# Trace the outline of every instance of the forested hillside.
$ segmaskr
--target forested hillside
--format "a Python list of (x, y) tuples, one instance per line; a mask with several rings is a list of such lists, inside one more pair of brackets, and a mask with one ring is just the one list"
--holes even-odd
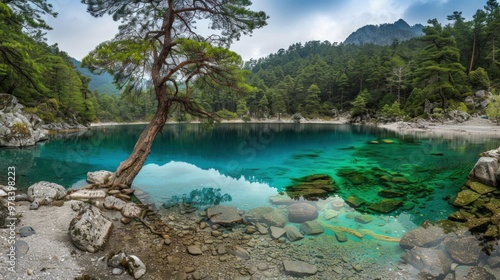
[[(500, 65), (498, 61), (498, 38), (500, 34), (500, 9), (497, 0), (488, 0), (483, 9), (477, 11), (472, 20), (465, 20), (460, 12), (451, 11), (445, 24), (431, 19), (422, 30), (423, 36), (405, 41), (392, 41), (391, 45), (331, 43), (327, 41), (311, 41), (303, 44), (297, 43), (261, 59), (253, 59), (245, 63), (244, 68), (248, 71), (246, 81), (250, 86), (245, 95), (236, 94), (230, 89), (223, 90), (195, 84), (191, 90), (191, 95), (205, 110), (218, 112), (222, 118), (266, 118), (288, 116), (298, 112), (307, 117), (332, 117), (350, 112), (353, 117), (413, 118), (418, 117), (430, 118), (444, 116), (446, 112), (457, 110), (469, 113), (484, 113), (484, 108), (478, 108), (471, 100), (477, 90), (488, 90), (496, 95), (495, 91), (500, 85)], [(12, 1), (16, 5), (0, 2), (0, 91), (15, 95), (26, 107), (28, 112), (37, 113), (45, 122), (76, 121), (83, 123), (94, 121), (128, 121), (149, 120), (155, 111), (156, 104), (149, 88), (140, 92), (124, 90), (121, 96), (111, 82), (110, 75), (86, 77), (91, 73), (55, 45), (49, 46), (44, 41), (42, 33), (50, 27), (34, 15), (54, 14), (49, 7), (36, 11), (18, 8), (24, 5), (22, 1)], [(175, 108), (171, 114), (172, 119), (184, 121), (192, 119), (179, 108)], [(499, 114), (499, 102), (490, 102), (488, 115), (496, 118)], [(410, 27), (399, 21), (394, 24), (408, 31)], [(372, 30), (368, 26), (360, 30)]]
[[(370, 44), (360, 45), (352, 45), (315, 41), (311, 41), (304, 44), (297, 43), (264, 58), (247, 62), (245, 66), (251, 73), (248, 77), (248, 82), (256, 88), (252, 94), (244, 98), (227, 94), (209, 95), (205, 92), (203, 101), (216, 110), (227, 109), (242, 115), (248, 110), (253, 117), (266, 117), (299, 112), (309, 117), (332, 116), (338, 112), (352, 111), (352, 116), (363, 115), (426, 117), (437, 116), (451, 110), (459, 110), (474, 113), (478, 112), (473, 103), (464, 102), (478, 90), (489, 90), (493, 92), (500, 84), (500, 65), (498, 61), (498, 39), (500, 31), (500, 12), (498, 2), (489, 0), (483, 10), (478, 10), (471, 21), (466, 21), (458, 11), (448, 16), (449, 22), (441, 23), (436, 20), (429, 20), (428, 25), (423, 28), (424, 36), (407, 41), (386, 46)], [(435, 104), (433, 110), (424, 110), (426, 101)]]
[(39, 115), (45, 123), (60, 122), (67, 122), (71, 124), (87, 123), (96, 119), (96, 110), (97, 102), (95, 97), (88, 89), (89, 78), (84, 76), (74, 69), (72, 62), (68, 55), (59, 49), (56, 45), (50, 46), (45, 43), (43, 37), (43, 31), (50, 29), (42, 19), (44, 14), (55, 14), (47, 3), (40, 2), (39, 8), (24, 1), (10, 2), (0, 2), (0, 92), (11, 94), (17, 97), (20, 102), (27, 107), (26, 111)]

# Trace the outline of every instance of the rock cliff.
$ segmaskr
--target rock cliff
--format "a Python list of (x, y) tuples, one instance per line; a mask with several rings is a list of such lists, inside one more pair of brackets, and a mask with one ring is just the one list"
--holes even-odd
[(22, 110), (24, 106), (20, 104), (15, 96), (8, 94), (4, 94), (0, 93), (0, 146), (16, 147), (31, 146), (42, 140), (46, 140), (48, 131), (42, 128), (42, 121), (37, 115), (25, 113)]

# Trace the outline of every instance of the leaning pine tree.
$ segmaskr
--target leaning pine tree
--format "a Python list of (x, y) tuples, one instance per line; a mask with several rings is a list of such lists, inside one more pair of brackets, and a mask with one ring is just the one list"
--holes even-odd
[[(157, 109), (153, 118), (141, 134), (130, 156), (122, 162), (108, 182), (109, 186), (130, 187), (134, 179), (141, 169), (150, 151), (154, 139), (164, 126), (172, 106), (178, 106), (189, 114), (201, 117), (213, 117), (214, 115), (206, 111), (194, 101), (190, 94), (191, 85), (196, 81), (215, 86), (231, 87), (237, 89), (245, 86), (241, 69), (242, 61), (239, 55), (226, 48), (242, 35), (251, 34), (253, 30), (266, 25), (267, 15), (263, 12), (254, 12), (247, 8), (251, 5), (250, 0), (82, 0), (91, 15), (97, 17), (107, 14), (112, 15), (113, 19), (122, 23), (116, 36), (110, 41), (101, 44), (84, 59), (84, 65), (97, 72), (107, 71), (115, 75), (115, 83), (131, 88), (142, 88), (147, 77), (151, 81), (157, 101)], [(204, 37), (195, 28), (207, 25), (215, 33)]]

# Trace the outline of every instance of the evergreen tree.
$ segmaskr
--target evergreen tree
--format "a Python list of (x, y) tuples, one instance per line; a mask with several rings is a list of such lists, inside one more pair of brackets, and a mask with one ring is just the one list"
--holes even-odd
[(321, 92), (319, 88), (316, 84), (311, 84), (307, 91), (308, 94), (305, 100), (305, 102), (304, 113), (310, 116), (312, 116), (318, 114), (320, 107), (321, 109), (319, 94), (320, 96)]
[(455, 41), (451, 34), (442, 28), (436, 19), (427, 21), (431, 25), (424, 27), (425, 36), (421, 39), (428, 44), (419, 54), (419, 66), (416, 70), (415, 86), (421, 88), (426, 92), (429, 99), (434, 100), (434, 96), (439, 96), (443, 110), (446, 110), (448, 106), (448, 99), (461, 96), (461, 91), (465, 85), (465, 67), (459, 63), (459, 51), (456, 46)]

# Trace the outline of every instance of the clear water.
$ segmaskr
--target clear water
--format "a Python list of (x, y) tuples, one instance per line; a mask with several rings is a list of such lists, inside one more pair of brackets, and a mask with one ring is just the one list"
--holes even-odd
[[(377, 192), (389, 188), (405, 193), (403, 207), (388, 214), (369, 213), (376, 219), (368, 224), (359, 224), (353, 217), (360, 214), (346, 205), (338, 210), (339, 216), (328, 221), (322, 216), (330, 207), (331, 199), (317, 202), (321, 219), (327, 225), (353, 229), (363, 233), (363, 240), (348, 233), (350, 242), (338, 246), (352, 246), (359, 243), (358, 253), (362, 256), (367, 249), (371, 252), (363, 257), (376, 259), (383, 255), (398, 259), (400, 250), (396, 242), (385, 242), (367, 233), (367, 230), (376, 234), (397, 238), (426, 219), (433, 220), (446, 219), (448, 215), (455, 211), (448, 201), (460, 188), (477, 159), (480, 152), (499, 147), (500, 139), (475, 135), (445, 135), (431, 138), (423, 133), (400, 135), (393, 132), (373, 127), (324, 124), (221, 124), (210, 130), (199, 124), (168, 124), (156, 139), (146, 164), (134, 182), (134, 187), (147, 193), (150, 201), (161, 205), (177, 197), (189, 197), (193, 194), (205, 194), (209, 202), (213, 202), (214, 190), (225, 197), (223, 204), (234, 205), (243, 210), (264, 205), (271, 205), (269, 197), (284, 191), (286, 187), (292, 184), (292, 179), (314, 174), (329, 174), (340, 188), (336, 195), (343, 199), (355, 195), (369, 202), (375, 202), (382, 199)], [(55, 182), (68, 188), (84, 185), (87, 171), (106, 170), (114, 171), (120, 162), (128, 156), (144, 126), (140, 125), (97, 127), (88, 131), (69, 135), (53, 135), (51, 139), (32, 148), (14, 149), (0, 149), (0, 177), (0, 182), (6, 182), (7, 166), (16, 166), (18, 187), (22, 189), (40, 180)], [(327, 227), (326, 234), (314, 242), (338, 243), (328, 239), (334, 232)], [(404, 178), (402, 183), (384, 183), (380, 176)], [(345, 176), (346, 172), (357, 176)]]

